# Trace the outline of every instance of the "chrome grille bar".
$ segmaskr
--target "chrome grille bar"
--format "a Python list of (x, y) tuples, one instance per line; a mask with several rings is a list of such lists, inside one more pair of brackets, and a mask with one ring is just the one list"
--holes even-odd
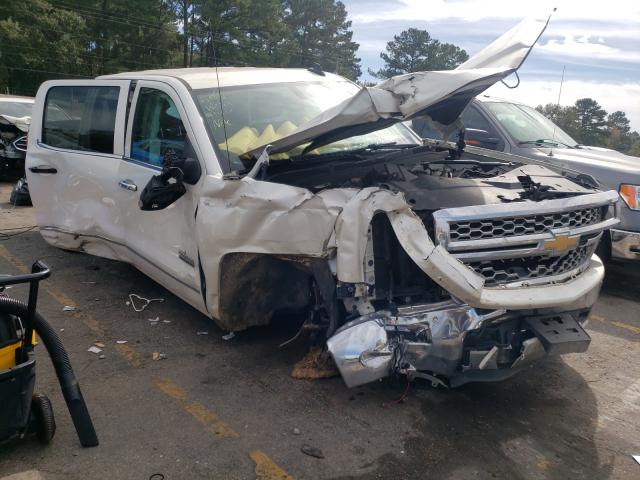
[(437, 211), (433, 215), (437, 242), (474, 271), (484, 277), (487, 286), (522, 284), (524, 282), (538, 283), (546, 281), (554, 281), (560, 276), (578, 274), (594, 252), (603, 231), (617, 224), (619, 220), (615, 218), (606, 218), (607, 209), (619, 199), (615, 190), (561, 199), (538, 202), (529, 201), (446, 209)]

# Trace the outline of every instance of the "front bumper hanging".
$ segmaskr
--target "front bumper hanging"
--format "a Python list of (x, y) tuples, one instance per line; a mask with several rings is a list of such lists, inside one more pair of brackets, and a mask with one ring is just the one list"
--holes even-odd
[[(453, 387), (470, 381), (492, 381), (509, 377), (526, 365), (549, 354), (560, 354), (586, 351), (591, 340), (575, 316), (569, 313), (529, 316), (504, 310), (480, 311), (466, 305), (458, 305), (453, 302), (444, 302), (439, 304), (400, 307), (397, 312), (381, 311), (365, 315), (343, 326), (327, 342), (328, 348), (347, 386), (353, 387), (372, 382), (395, 373), (406, 374), (409, 378), (422, 377), (440, 383), (448, 382)], [(470, 332), (479, 332), (483, 327), (509, 322), (514, 335), (526, 328), (529, 334), (515, 345), (518, 349), (514, 354), (514, 344), (468, 345), (465, 341)]]

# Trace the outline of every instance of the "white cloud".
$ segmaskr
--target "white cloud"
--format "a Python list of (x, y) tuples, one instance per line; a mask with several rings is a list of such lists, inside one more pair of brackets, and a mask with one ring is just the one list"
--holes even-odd
[(452, 2), (444, 0), (399, 0), (400, 6), (393, 2), (389, 2), (388, 8), (369, 9), (355, 13), (352, 17), (354, 21), (363, 23), (394, 20), (425, 21), (432, 21), (449, 18), (456, 18), (466, 21), (476, 21), (485, 18), (520, 18), (532, 15), (548, 15), (557, 5), (558, 9), (553, 18), (557, 20), (574, 20), (587, 19), (603, 21), (640, 22), (640, 3), (626, 0), (610, 0), (606, 2), (579, 0), (540, 0), (533, 2), (506, 0), (471, 0)]
[(640, 62), (640, 51), (636, 51), (624, 50), (612, 47), (604, 44), (604, 39), (600, 38), (595, 42), (590, 41), (589, 37), (585, 36), (577, 36), (565, 35), (563, 40), (552, 39), (540, 44), (535, 48), (540, 52), (546, 54), (550, 54), (557, 58), (563, 56), (584, 58), (590, 61), (595, 59), (611, 61)]
[[(640, 101), (640, 83), (617, 83), (595, 82), (579, 80), (565, 80), (562, 89), (560, 105), (573, 105), (577, 99), (589, 97), (594, 99), (609, 113), (619, 110), (625, 112), (631, 123), (632, 130), (640, 131)], [(557, 103), (560, 82), (543, 80), (523, 80), (517, 89), (509, 89), (499, 83), (487, 90), (487, 94), (503, 98), (515, 100), (534, 107), (540, 104)]]

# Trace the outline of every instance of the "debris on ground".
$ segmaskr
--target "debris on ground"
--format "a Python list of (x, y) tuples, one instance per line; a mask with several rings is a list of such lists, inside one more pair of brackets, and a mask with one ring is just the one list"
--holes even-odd
[(203, 335), (207, 335), (210, 333), (207, 331), (197, 331), (197, 335), (199, 336)]
[(159, 317), (155, 317), (157, 318), (149, 318), (148, 320), (151, 326), (152, 325), (157, 325), (159, 322)]
[(105, 344), (103, 342), (97, 341), (95, 343), (94, 341), (94, 346), (98, 347), (99, 348), (105, 348)]
[(309, 456), (321, 459), (325, 458), (321, 450), (319, 449), (306, 444), (304, 444), (301, 448), (301, 452)]
[(309, 351), (302, 359), (295, 364), (291, 376), (297, 379), (313, 379), (330, 378), (338, 375), (339, 373), (329, 352), (319, 347), (313, 346)]
[[(129, 301), (125, 302), (126, 304), (131, 306), (136, 312), (142, 312), (148, 307), (151, 302), (164, 302), (164, 298), (156, 298), (148, 299), (139, 295), (130, 292), (129, 297)], [(138, 302), (138, 305), (135, 304)]]
[(104, 359), (106, 358), (104, 354), (100, 354), (98, 358), (100, 359)]
[(234, 338), (235, 337), (235, 333), (233, 332), (229, 332), (229, 333), (222, 336), (222, 339), (228, 341)]
[(296, 435), (300, 435), (301, 433), (301, 432), (298, 428), (294, 428), (293, 430), (293, 434)]
[(88, 351), (95, 354), (98, 354), (102, 352), (102, 349), (94, 345), (88, 348)]
[(162, 323), (168, 324), (171, 323), (171, 320), (162, 320)]
[(153, 360), (156, 361), (162, 360), (167, 358), (166, 354), (158, 352), (153, 352), (152, 357)]
[(632, 455), (632, 456), (637, 463), (640, 464), (640, 455)]
[(126, 344), (127, 342), (127, 340), (118, 340), (117, 339), (116, 344)]
[(63, 307), (62, 311), (75, 311), (76, 309), (76, 307), (75, 306), (71, 306), (67, 305)]

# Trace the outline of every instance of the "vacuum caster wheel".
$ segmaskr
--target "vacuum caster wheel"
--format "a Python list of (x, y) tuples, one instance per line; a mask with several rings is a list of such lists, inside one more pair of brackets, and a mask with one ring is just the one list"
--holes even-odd
[(51, 402), (47, 396), (43, 394), (33, 394), (31, 408), (36, 421), (35, 429), (38, 440), (43, 444), (49, 444), (55, 434), (56, 427), (53, 410)]

